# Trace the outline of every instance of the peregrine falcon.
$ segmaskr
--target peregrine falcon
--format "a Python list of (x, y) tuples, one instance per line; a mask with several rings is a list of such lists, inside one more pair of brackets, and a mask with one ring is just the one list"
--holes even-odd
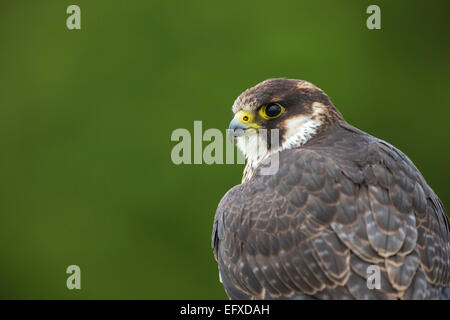
[[(288, 79), (269, 79), (245, 91), (236, 99), (232, 108), (235, 116), (230, 125), (232, 136), (247, 159), (241, 184), (230, 189), (220, 201), (215, 216), (212, 235), (212, 246), (218, 265), (220, 279), (230, 299), (448, 299), (450, 291), (450, 223), (442, 203), (409, 158), (397, 148), (350, 125), (322, 90), (307, 81)], [(278, 170), (273, 174), (262, 174), (261, 169), (276, 155), (279, 160)], [(261, 134), (262, 129), (278, 129), (279, 142), (275, 148), (266, 135)], [(380, 284), (374, 288), (368, 285), (369, 270), (377, 270)], [(264, 152), (256, 151), (256, 143), (264, 144)]]

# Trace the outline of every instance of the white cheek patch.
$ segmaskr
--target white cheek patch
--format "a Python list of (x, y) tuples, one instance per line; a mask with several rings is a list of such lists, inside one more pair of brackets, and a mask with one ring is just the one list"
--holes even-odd
[(299, 147), (304, 144), (310, 139), (314, 136), (318, 129), (322, 124), (322, 122), (313, 118), (312, 116), (300, 115), (294, 118), (286, 120), (283, 125), (286, 129), (284, 136), (284, 140), (281, 146), (281, 150)]
[(318, 131), (323, 124), (319, 116), (324, 110), (324, 105), (315, 102), (312, 106), (314, 111), (312, 115), (301, 115), (288, 119), (283, 122), (282, 127), (285, 129), (280, 146), (271, 143), (273, 148), (269, 151), (267, 148), (267, 140), (268, 138), (266, 130), (249, 130), (246, 135), (237, 137), (237, 146), (248, 160), (244, 171), (243, 182), (248, 181), (253, 175), (256, 169), (262, 161), (274, 153), (287, 149), (297, 148), (301, 146), (311, 139)]
[(237, 146), (248, 160), (249, 163), (255, 164), (268, 153), (267, 147), (267, 143), (263, 135), (258, 134), (256, 131), (253, 131), (248, 134), (243, 136), (237, 137)]
[(252, 131), (243, 136), (237, 137), (237, 146), (248, 160), (248, 164), (254, 168), (258, 165), (260, 161), (271, 153), (287, 149), (300, 147), (315, 135), (322, 122), (313, 118), (312, 116), (300, 115), (294, 118), (286, 120), (283, 124), (283, 127), (286, 128), (280, 148), (268, 151), (267, 146), (267, 133), (263, 134), (256, 131)]

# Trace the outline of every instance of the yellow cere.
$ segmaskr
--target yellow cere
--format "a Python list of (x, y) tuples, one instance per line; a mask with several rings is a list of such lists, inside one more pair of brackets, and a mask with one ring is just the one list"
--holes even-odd
[(255, 129), (262, 128), (260, 125), (254, 122), (253, 123), (254, 118), (253, 114), (249, 112), (241, 110), (236, 113), (235, 116), (238, 119), (244, 124), (250, 127)]

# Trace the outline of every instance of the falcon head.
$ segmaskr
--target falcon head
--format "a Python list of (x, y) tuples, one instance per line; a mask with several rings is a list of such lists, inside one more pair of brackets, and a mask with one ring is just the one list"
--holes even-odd
[[(236, 99), (232, 108), (234, 115), (229, 127), (229, 134), (236, 142), (238, 147), (253, 166), (257, 165), (261, 159), (273, 152), (301, 146), (314, 136), (336, 121), (344, 118), (334, 106), (329, 98), (322, 90), (307, 81), (291, 79), (278, 78), (276, 79), (268, 79), (245, 91)], [(278, 134), (275, 141), (272, 136), (275, 131)]]

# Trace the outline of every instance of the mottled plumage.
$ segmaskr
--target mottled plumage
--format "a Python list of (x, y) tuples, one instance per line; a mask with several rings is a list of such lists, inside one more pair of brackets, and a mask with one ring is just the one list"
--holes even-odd
[[(443, 289), (450, 286), (450, 224), (442, 203), (407, 156), (391, 145), (357, 129), (346, 122), (321, 90), (306, 82), (296, 80), (274, 79), (244, 93), (235, 104), (235, 113), (245, 107), (255, 110), (275, 99), (286, 106), (286, 112), (271, 126), (281, 128), (289, 117), (313, 113), (312, 105), (316, 103), (328, 107), (321, 115), (321, 125), (311, 138), (298, 146), (268, 151), (268, 156), (261, 160), (242, 183), (229, 190), (219, 203), (213, 227), (212, 243), (221, 278), (227, 294), (232, 299), (441, 299), (449, 292)], [(367, 268), (371, 265), (379, 266), (381, 273), (381, 288), (369, 290), (367, 286)], [(276, 152), (279, 157), (279, 170), (274, 175), (260, 175), (260, 169)], [(290, 101), (283, 100), (288, 91)]]

